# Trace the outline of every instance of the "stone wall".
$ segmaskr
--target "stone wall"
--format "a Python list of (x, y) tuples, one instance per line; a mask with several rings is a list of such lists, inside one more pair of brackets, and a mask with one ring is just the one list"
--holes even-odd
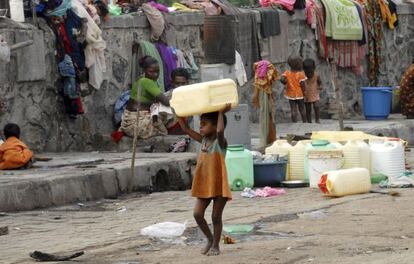
[[(55, 85), (58, 75), (54, 56), (55, 50), (54, 34), (42, 20), (39, 29), (27, 24), (20, 24), (7, 20), (0, 20), (0, 34), (4, 36), (9, 43), (14, 43), (29, 39), (34, 39), (34, 45), (13, 53), (11, 62), (7, 64), (0, 62), (0, 97), (6, 107), (0, 115), (0, 127), (9, 122), (16, 122), (22, 127), (24, 140), (36, 151), (72, 151), (109, 150), (117, 148), (109, 137), (114, 128), (112, 119), (114, 102), (121, 92), (129, 88), (137, 73), (134, 61), (140, 56), (134, 52), (133, 42), (149, 39), (150, 30), (144, 15), (137, 14), (114, 17), (104, 27), (104, 38), (107, 42), (106, 58), (107, 62), (107, 79), (99, 91), (94, 90), (83, 98), (86, 113), (75, 121), (69, 120), (63, 110), (63, 103)], [(393, 31), (386, 29), (384, 41), (384, 62), (382, 66), (380, 80), (380, 85), (397, 85), (402, 73), (409, 64), (414, 53), (414, 10), (411, 6), (399, 5), (399, 15), (400, 25)], [(301, 53), (303, 57), (316, 59), (318, 66), (318, 71), (322, 77), (324, 89), (321, 101), (324, 116), (328, 116), (335, 107), (334, 95), (330, 81), (330, 73), (326, 63), (317, 59), (317, 47), (313, 31), (306, 25), (304, 13), (298, 12), (290, 18), (288, 30), (289, 42), (288, 55)], [(168, 23), (167, 38), (169, 44), (181, 49), (191, 49), (199, 63), (203, 60), (202, 41), (203, 14), (199, 13), (173, 14), (165, 16)], [(342, 86), (347, 118), (354, 118), (360, 115), (362, 106), (359, 88), (369, 83), (366, 74), (357, 77), (351, 70), (338, 70), (339, 84)], [(277, 94), (277, 122), (289, 121), (290, 109), (287, 100), (283, 98), (281, 85), (277, 84), (274, 89)], [(250, 102), (252, 93), (251, 82), (240, 88), (240, 98), (243, 103)], [(275, 65), (281, 73), (288, 67), (285, 62)], [(257, 112), (251, 109), (251, 121), (257, 121)]]

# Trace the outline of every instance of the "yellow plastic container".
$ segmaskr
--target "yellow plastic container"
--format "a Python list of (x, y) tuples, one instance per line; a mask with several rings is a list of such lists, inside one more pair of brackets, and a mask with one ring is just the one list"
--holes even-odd
[(304, 140), (303, 141), (299, 141), (296, 145), (291, 148), (289, 152), (289, 180), (305, 180), (305, 173), (304, 166), (306, 150), (306, 145), (312, 141), (308, 140)]
[(318, 132), (313, 132), (311, 138), (314, 140), (327, 140), (331, 142), (346, 142), (350, 140), (360, 140), (377, 139), (382, 137), (379, 137), (375, 136), (359, 131), (316, 131)]
[(320, 188), (323, 193), (328, 196), (332, 196), (336, 197), (349, 195), (366, 193), (370, 191), (371, 187), (371, 182), (369, 170), (364, 168), (355, 168), (351, 169), (340, 170), (323, 173), (319, 185)]
[(214, 81), (194, 84), (180, 87), (173, 90), (170, 102), (171, 106), (175, 111), (176, 115), (183, 117), (218, 111), (222, 109), (226, 104), (230, 103), (235, 108), (238, 104), (238, 95), (236, 83), (230, 79), (225, 79)]
[(359, 168), (365, 168), (369, 170), (370, 170), (371, 165), (370, 154), (370, 148), (368, 144), (361, 140), (350, 140), (342, 147), (344, 158), (344, 169)]

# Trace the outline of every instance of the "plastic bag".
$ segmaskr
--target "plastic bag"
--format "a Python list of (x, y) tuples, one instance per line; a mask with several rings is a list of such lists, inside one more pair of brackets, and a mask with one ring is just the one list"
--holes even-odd
[(182, 236), (186, 228), (187, 221), (183, 224), (174, 222), (163, 222), (161, 223), (155, 224), (141, 229), (141, 235), (143, 235), (158, 238), (171, 238), (178, 237)]
[(10, 48), (7, 43), (7, 42), (3, 40), (1, 36), (0, 37), (0, 59), (1, 61), (10, 62)]
[(120, 16), (122, 13), (122, 9), (121, 7), (117, 5), (109, 4), (108, 7), (110, 15), (115, 16)]

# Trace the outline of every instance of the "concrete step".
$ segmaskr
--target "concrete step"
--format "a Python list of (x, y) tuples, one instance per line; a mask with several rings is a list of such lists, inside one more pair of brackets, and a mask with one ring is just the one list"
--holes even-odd
[(106, 198), (114, 198), (129, 191), (128, 185), (134, 191), (146, 192), (176, 190), (184, 190), (190, 188), (192, 179), (191, 174), (196, 158), (196, 153), (180, 153), (176, 154), (158, 153), (137, 153), (134, 176), (131, 180), (131, 153), (90, 152), (92, 153), (47, 153), (40, 156), (54, 158), (49, 162), (36, 162), (34, 168), (29, 170), (4, 171), (0, 172), (0, 212), (27, 210)]

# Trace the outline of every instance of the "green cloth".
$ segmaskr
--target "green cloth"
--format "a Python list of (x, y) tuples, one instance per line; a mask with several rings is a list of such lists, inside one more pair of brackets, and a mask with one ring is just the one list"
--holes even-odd
[(133, 84), (131, 91), (131, 98), (137, 100), (138, 89), (139, 91), (140, 89), (140, 98), (139, 102), (142, 103), (146, 104), (150, 104), (154, 103), (154, 98), (161, 94), (161, 90), (156, 82), (150, 79), (144, 77), (142, 78), (141, 78)]
[(327, 37), (331, 37), (335, 40), (362, 40), (363, 34), (363, 28), (357, 8), (354, 3), (349, 0), (322, 0), (326, 10), (326, 22), (325, 29)]
[(160, 71), (159, 77), (157, 82), (162, 92), (166, 91), (165, 90), (164, 83), (164, 70), (163, 61), (157, 49), (154, 44), (151, 43), (146, 41), (141, 41), (140, 44), (141, 47), (144, 55), (146, 56), (150, 56), (154, 58), (158, 61), (159, 65)]
[(266, 93), (262, 90), (259, 91), (260, 105), (260, 111), (259, 115), (260, 125), (260, 145), (263, 147), (267, 146), (268, 142), (269, 128), (269, 101), (268, 94)]

